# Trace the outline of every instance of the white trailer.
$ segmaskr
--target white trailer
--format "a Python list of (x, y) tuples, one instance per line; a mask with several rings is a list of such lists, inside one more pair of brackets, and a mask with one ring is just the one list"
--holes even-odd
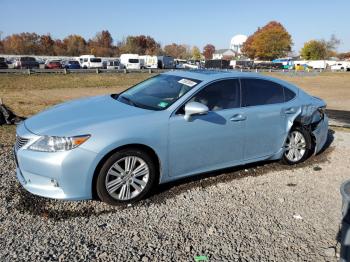
[(307, 62), (307, 65), (313, 68), (314, 69), (321, 69), (323, 70), (327, 68), (327, 62), (324, 60), (311, 60)]
[(158, 60), (157, 56), (145, 55), (141, 56), (139, 56), (140, 61), (141, 65), (141, 68), (156, 69), (158, 68)]
[(141, 64), (140, 59), (138, 54), (122, 54), (120, 57), (120, 67), (123, 69), (141, 69)]

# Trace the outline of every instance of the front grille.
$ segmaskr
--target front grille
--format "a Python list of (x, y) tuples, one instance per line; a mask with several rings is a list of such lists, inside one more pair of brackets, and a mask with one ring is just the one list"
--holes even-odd
[(29, 139), (21, 137), (16, 135), (16, 141), (15, 146), (16, 150), (17, 150), (24, 146), (29, 140)]

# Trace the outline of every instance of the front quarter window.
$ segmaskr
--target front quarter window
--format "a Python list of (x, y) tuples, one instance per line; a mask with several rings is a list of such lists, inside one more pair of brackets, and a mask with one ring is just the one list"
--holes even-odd
[(139, 107), (152, 110), (163, 110), (169, 107), (181, 97), (196, 86), (201, 82), (200, 80), (177, 76), (171, 75), (163, 74), (151, 78), (145, 81), (140, 83), (120, 94), (117, 99), (118, 101), (129, 104), (133, 106)]

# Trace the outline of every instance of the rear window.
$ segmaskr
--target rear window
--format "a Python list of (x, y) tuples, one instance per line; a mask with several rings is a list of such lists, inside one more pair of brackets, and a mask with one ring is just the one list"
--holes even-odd
[(91, 57), (90, 62), (96, 63), (100, 63), (101, 61), (101, 59), (99, 58), (92, 58)]
[(129, 59), (129, 61), (128, 59), (129, 63), (139, 63), (139, 59)]
[(286, 102), (292, 100), (296, 95), (294, 92), (289, 89), (285, 87), (284, 86), (284, 90), (285, 100)]
[(77, 61), (69, 61), (69, 63), (75, 65), (79, 64), (79, 62)]
[(284, 87), (274, 82), (269, 81), (260, 79), (241, 79), (242, 87), (242, 107), (261, 105), (273, 104), (280, 103), (284, 103)]

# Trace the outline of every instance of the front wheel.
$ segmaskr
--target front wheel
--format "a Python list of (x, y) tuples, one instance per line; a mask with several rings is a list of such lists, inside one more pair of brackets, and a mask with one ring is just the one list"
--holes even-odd
[(285, 151), (283, 155), (282, 161), (286, 164), (291, 165), (300, 163), (304, 161), (309, 157), (312, 147), (312, 142), (310, 133), (305, 129), (300, 127), (296, 127), (291, 129), (290, 133), (288, 135), (285, 145)]
[(100, 199), (105, 202), (112, 205), (122, 204), (136, 202), (140, 200), (148, 194), (152, 188), (156, 180), (156, 170), (152, 158), (147, 154), (137, 149), (125, 149), (127, 150), (122, 150), (115, 153), (105, 162), (100, 171), (98, 176), (96, 185), (97, 189), (97, 193)]

